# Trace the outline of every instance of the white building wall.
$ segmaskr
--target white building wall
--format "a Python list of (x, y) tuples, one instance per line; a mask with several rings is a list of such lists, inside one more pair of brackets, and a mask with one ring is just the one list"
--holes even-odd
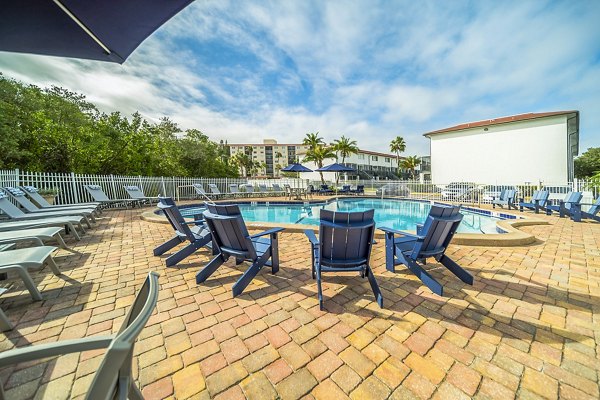
[(489, 183), (521, 183), (528, 182), (535, 183), (542, 182), (558, 184), (568, 182), (567, 165), (568, 161), (566, 115), (554, 117), (518, 122), (486, 127), (487, 131), (482, 127), (474, 128), (461, 131), (430, 135), (432, 180), (437, 183), (464, 182)]

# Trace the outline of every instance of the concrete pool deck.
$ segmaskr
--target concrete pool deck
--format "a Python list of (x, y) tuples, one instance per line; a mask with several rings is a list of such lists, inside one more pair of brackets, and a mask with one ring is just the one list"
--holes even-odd
[[(475, 277), (474, 286), (466, 285), (434, 262), (427, 269), (445, 286), (446, 296), (433, 295), (415, 276), (400, 267), (395, 275), (385, 270), (383, 240), (374, 245), (371, 261), (384, 297), (384, 310), (376, 306), (367, 281), (354, 274), (325, 274), (323, 281), (326, 311), (318, 310), (315, 281), (310, 276), (310, 246), (303, 235), (286, 231), (280, 235), (280, 271), (275, 276), (263, 269), (240, 297), (232, 298), (231, 288), (247, 265), (235, 266), (231, 259), (202, 285), (196, 285), (194, 275), (212, 256), (202, 249), (175, 268), (165, 268), (163, 258), (152, 256), (152, 248), (173, 236), (171, 226), (141, 220), (139, 209), (108, 211), (81, 241), (67, 240), (75, 253), (59, 249), (56, 260), (64, 275), (57, 278), (46, 269), (31, 274), (46, 300), (35, 303), (18, 280), (0, 299), (0, 305), (16, 328), (0, 335), (0, 351), (30, 345), (116, 332), (148, 271), (159, 271), (161, 288), (157, 310), (141, 334), (135, 349), (134, 376), (146, 399), (331, 399), (479, 398), (484, 399), (597, 399), (600, 395), (600, 222), (577, 223), (554, 216), (539, 215), (547, 224), (518, 228), (536, 238), (533, 244), (503, 248), (451, 244), (447, 253)], [(3, 368), (0, 373), (9, 400), (43, 397), (81, 399), (104, 353), (91, 351), (37, 362)]]

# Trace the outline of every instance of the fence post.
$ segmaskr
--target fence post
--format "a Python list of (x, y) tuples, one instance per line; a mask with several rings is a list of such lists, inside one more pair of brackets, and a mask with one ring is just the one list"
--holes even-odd
[(166, 189), (165, 185), (164, 178), (165, 177), (161, 176), (162, 195), (166, 197), (167, 196)]
[(169, 196), (175, 198), (176, 187), (176, 183), (174, 175), (172, 178), (172, 185), (173, 189), (172, 194), (173, 195)]
[(75, 174), (72, 172), (70, 173), (71, 177), (71, 181), (73, 193), (74, 201), (75, 203), (79, 203), (79, 199), (78, 192), (76, 186)]
[(16, 187), (20, 186), (20, 172), (19, 168), (16, 168), (15, 171), (15, 177)]
[(114, 180), (114, 175), (112, 174), (110, 175), (113, 192), (113, 195), (112, 193), (113, 198), (118, 198), (117, 194), (116, 187)]

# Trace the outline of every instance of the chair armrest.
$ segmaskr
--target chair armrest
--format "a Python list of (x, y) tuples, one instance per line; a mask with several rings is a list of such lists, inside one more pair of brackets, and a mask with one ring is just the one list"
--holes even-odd
[(273, 228), (257, 234), (251, 235), (248, 237), (252, 238), (250, 239), (259, 237), (274, 234), (282, 231), (286, 228), (276, 227), (278, 228)]
[(310, 242), (312, 246), (318, 246), (319, 244), (319, 242), (313, 230), (308, 229), (307, 228), (304, 232)]
[(386, 233), (390, 233), (414, 238), (418, 240), (423, 240), (426, 236), (411, 234), (404, 231), (397, 230), (390, 228), (384, 227), (380, 227), (382, 228), (378, 228)]
[(0, 367), (4, 367), (13, 364), (42, 359), (55, 356), (77, 352), (106, 348), (108, 347), (114, 338), (114, 336), (100, 336), (96, 337), (68, 340), (53, 343), (49, 343), (10, 350), (0, 353)]
[(417, 223), (416, 226), (416, 231), (417, 235), (420, 235), (424, 225), (423, 223)]

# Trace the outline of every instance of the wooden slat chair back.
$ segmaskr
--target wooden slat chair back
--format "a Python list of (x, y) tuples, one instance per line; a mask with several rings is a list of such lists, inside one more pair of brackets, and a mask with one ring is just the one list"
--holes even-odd
[(426, 220), (421, 229), (423, 240), (417, 242), (412, 251), (411, 258), (414, 260), (437, 256), (444, 253), (448, 245), (452, 239), (463, 217), (460, 211), (460, 207), (444, 207), (433, 205)]
[(338, 265), (343, 269), (366, 264), (369, 259), (371, 251), (375, 226), (374, 217), (374, 210), (370, 210), (363, 212), (355, 212), (351, 213), (343, 212), (336, 212), (322, 209), (320, 213), (319, 240), (321, 245), (320, 258), (321, 265), (335, 268)]
[(448, 247), (462, 220), (463, 216), (460, 212), (460, 206), (438, 205), (433, 205), (424, 224), (417, 226), (417, 235), (389, 228), (381, 228), (386, 234), (386, 269), (395, 273), (395, 265), (404, 264), (428, 287), (435, 293), (441, 296), (444, 288), (428, 273), (418, 263), (426, 264), (427, 258), (433, 258), (464, 282), (473, 285), (473, 277), (445, 254)]
[(319, 236), (318, 240), (312, 230), (304, 230), (311, 244), (312, 250), (312, 275), (317, 281), (318, 299), (321, 310), (323, 310), (323, 301), (321, 277), (322, 272), (340, 272), (359, 271), (362, 277), (367, 277), (379, 306), (383, 308), (383, 298), (370, 266), (370, 258), (375, 228), (374, 215), (374, 210), (369, 210), (362, 212), (336, 212), (328, 210), (320, 210)]
[(190, 242), (186, 246), (168, 257), (166, 260), (166, 267), (172, 267), (198, 250), (203, 247), (211, 248), (211, 236), (209, 231), (203, 224), (201, 220), (195, 220), (193, 224), (197, 225), (192, 228), (189, 227), (187, 222), (171, 197), (159, 197), (159, 202), (157, 206), (162, 210), (166, 218), (175, 231), (175, 236), (154, 249), (153, 254), (158, 257), (183, 242)]
[[(600, 211), (600, 195), (593, 204), (587, 204), (577, 203), (573, 205), (573, 209), (571, 213), (571, 217), (573, 221), (577, 222), (581, 222), (583, 218), (588, 219), (592, 219), (596, 221), (600, 221), (600, 216), (597, 215)], [(583, 211), (582, 208), (583, 205), (590, 205), (587, 211)]]
[[(207, 209), (203, 214), (206, 223), (212, 235), (213, 250), (216, 255), (196, 276), (196, 283), (203, 283), (220, 266), (231, 257), (235, 257), (236, 265), (248, 260), (251, 264), (249, 267), (232, 287), (233, 297), (240, 295), (247, 286), (262, 268), (266, 265), (272, 267), (272, 273), (276, 273), (279, 269), (278, 246), (277, 234), (284, 228), (273, 228), (255, 235), (250, 235), (247, 229), (238, 205), (221, 205), (205, 203)], [(266, 239), (262, 236), (271, 236)]]

